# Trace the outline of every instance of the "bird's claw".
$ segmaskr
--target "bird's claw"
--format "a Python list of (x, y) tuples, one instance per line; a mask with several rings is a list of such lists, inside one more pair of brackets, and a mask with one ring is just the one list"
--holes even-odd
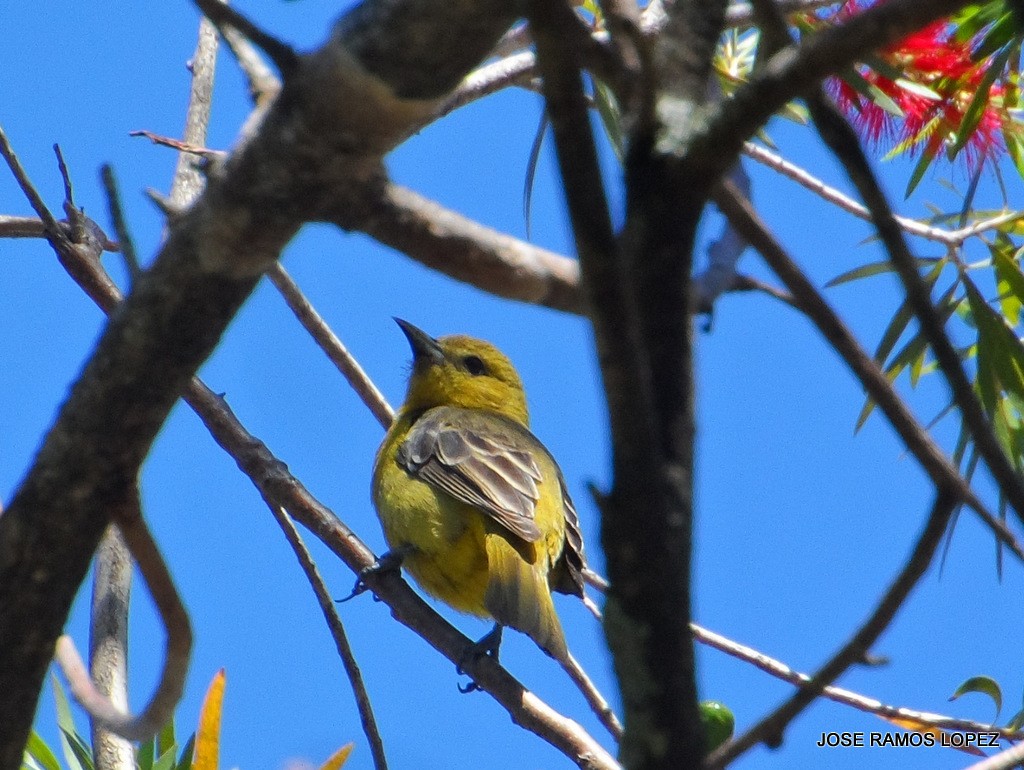
[[(496, 662), (498, 661), (503, 627), (499, 624), (495, 624), (494, 628), (478, 641), (468, 646), (463, 653), (457, 664), (457, 673), (463, 676), (465, 665), (483, 656), (491, 657)], [(465, 694), (483, 689), (476, 682), (471, 681), (465, 686), (457, 685), (459, 692)]]
[(375, 575), (386, 572), (396, 572), (400, 570), (403, 560), (409, 552), (409, 548), (401, 547), (389, 551), (381, 556), (371, 565), (361, 570), (350, 594), (340, 599), (334, 600), (338, 603), (344, 603), (369, 590), (370, 586), (366, 583), (366, 578)]

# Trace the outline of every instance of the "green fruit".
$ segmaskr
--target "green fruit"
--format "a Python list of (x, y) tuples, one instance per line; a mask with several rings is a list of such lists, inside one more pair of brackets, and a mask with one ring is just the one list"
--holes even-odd
[(704, 728), (708, 752), (712, 751), (724, 743), (732, 737), (735, 725), (735, 719), (733, 713), (724, 704), (714, 701), (704, 701), (699, 704)]

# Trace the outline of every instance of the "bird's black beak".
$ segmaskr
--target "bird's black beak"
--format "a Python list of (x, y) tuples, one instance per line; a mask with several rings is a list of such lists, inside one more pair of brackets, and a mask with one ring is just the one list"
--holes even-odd
[(394, 319), (408, 340), (414, 355), (414, 364), (438, 365), (445, 360), (445, 354), (436, 340), (414, 325), (402, 319), (395, 317)]

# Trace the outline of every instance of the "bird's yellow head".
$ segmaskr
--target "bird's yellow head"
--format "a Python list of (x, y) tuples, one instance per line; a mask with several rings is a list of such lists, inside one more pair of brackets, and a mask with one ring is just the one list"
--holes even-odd
[(404, 412), (417, 412), (439, 406), (453, 406), (474, 409), (484, 409), (496, 412), (528, 426), (528, 413), (522, 382), (517, 372), (508, 358), (490, 343), (463, 335), (453, 335), (435, 339), (406, 321), (395, 318), (413, 349), (414, 360), (405, 402), (402, 408)]

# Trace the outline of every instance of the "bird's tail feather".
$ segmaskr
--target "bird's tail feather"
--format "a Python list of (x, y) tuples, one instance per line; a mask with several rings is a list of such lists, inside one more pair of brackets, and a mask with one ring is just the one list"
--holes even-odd
[(485, 606), (498, 623), (516, 628), (531, 637), (541, 648), (558, 661), (567, 663), (569, 656), (563, 631), (555, 610), (547, 580), (539, 565), (531, 564), (499, 533), (489, 533), (486, 537), (486, 547), (489, 564), (489, 580), (485, 597)]

